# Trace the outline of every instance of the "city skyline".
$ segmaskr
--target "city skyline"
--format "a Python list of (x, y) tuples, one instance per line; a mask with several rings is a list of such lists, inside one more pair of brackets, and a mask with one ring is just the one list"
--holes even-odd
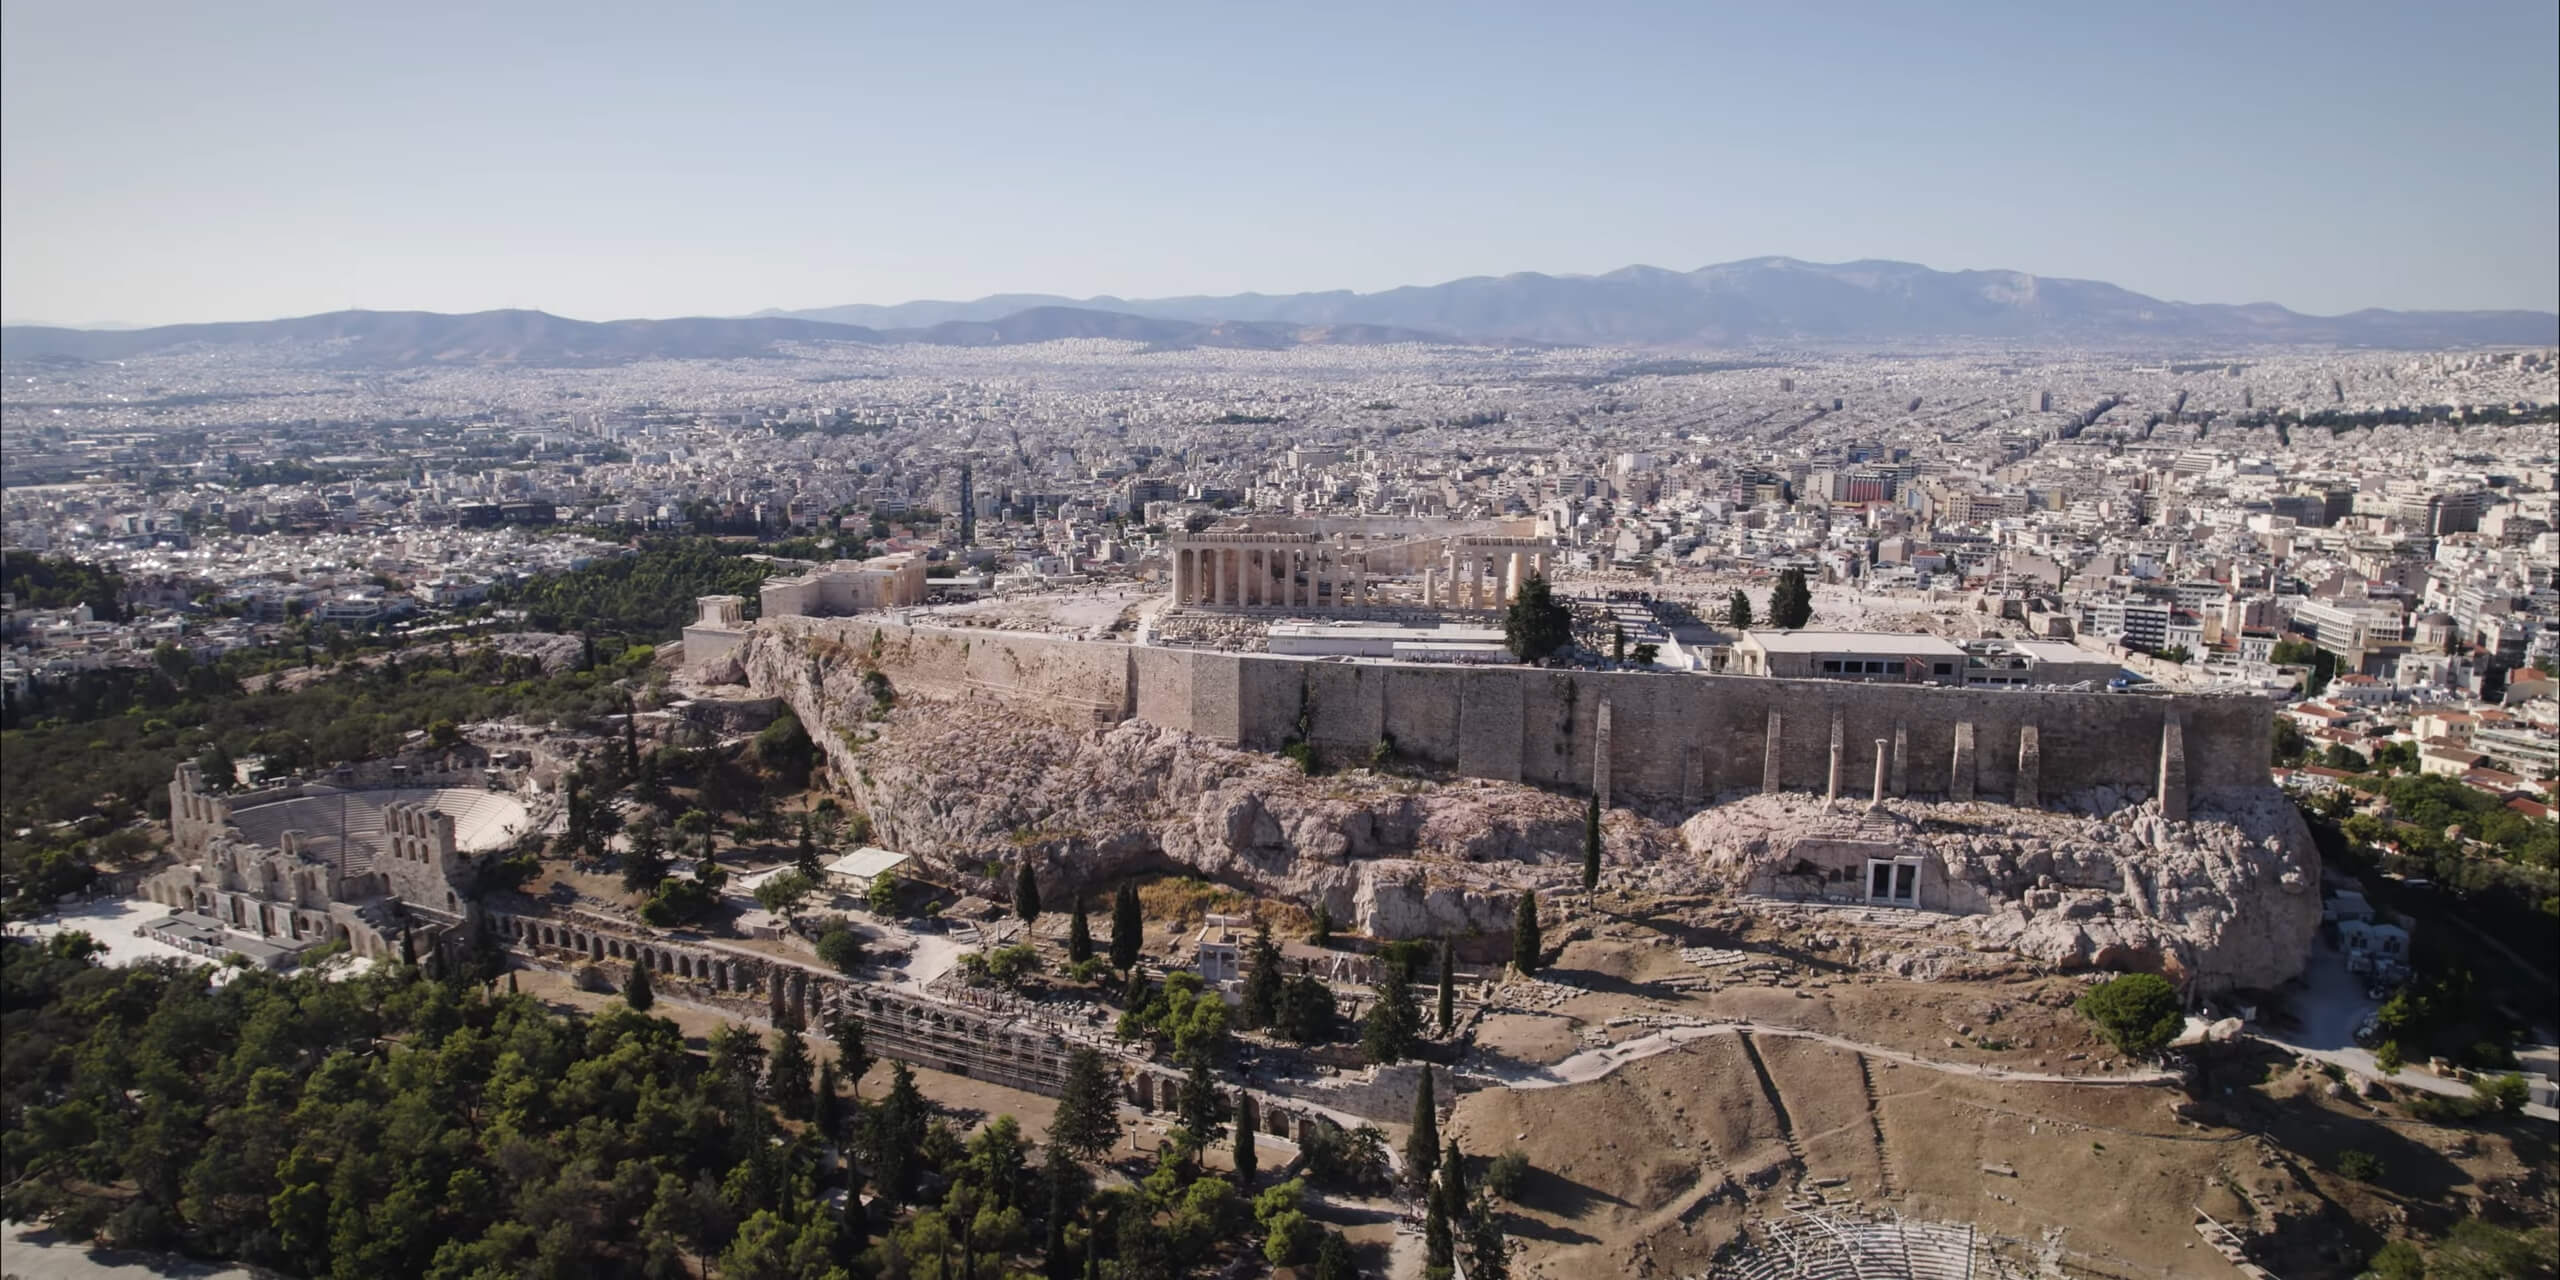
[[(1568, 26), (1515, 10), (1456, 23), (1448, 11), (1175, 20), (1002, 11), (969, 28), (937, 15), (776, 10), (711, 26), (645, 11), (606, 30), (562, 12), (439, 11), (435, 19), (277, 7), (268, 22), (170, 9), (146, 16), (17, 4), (6, 15), (6, 316), (12, 323), (145, 324), (257, 319), (358, 308), (463, 312), (519, 306), (586, 318), (709, 315), (1027, 292), (1133, 297), (1385, 289), (1521, 271), (1592, 275), (1640, 262), (1677, 270), (1768, 254), (1829, 261), (1881, 258), (2104, 281), (2164, 300), (2283, 305), (2318, 316), (2364, 309), (2551, 309), (2560, 304), (2560, 192), (2547, 149), (2554, 14), (2546, 7), (2482, 3), (2453, 18), (2286, 7), (2093, 18), (1992, 5), (1929, 20), (1854, 8), (1813, 15), (1611, 10)], [(2389, 88), (2422, 66), (2467, 68), (2415, 95)]]

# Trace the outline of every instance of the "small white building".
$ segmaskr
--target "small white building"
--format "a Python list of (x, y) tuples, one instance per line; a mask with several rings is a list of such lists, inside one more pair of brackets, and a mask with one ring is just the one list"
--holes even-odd
[(1205, 983), (1213, 988), (1241, 979), (1240, 942), (1242, 931), (1249, 922), (1245, 917), (1209, 914), (1194, 940), (1197, 969)]
[(873, 885), (881, 876), (890, 874), (911, 860), (910, 856), (871, 846), (863, 846), (827, 864), (824, 869), (828, 884), (835, 889), (857, 895), (867, 894)]

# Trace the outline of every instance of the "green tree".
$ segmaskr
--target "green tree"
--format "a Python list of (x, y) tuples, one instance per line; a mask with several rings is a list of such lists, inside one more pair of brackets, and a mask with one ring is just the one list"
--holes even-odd
[(1318, 1247), (1314, 1269), (1314, 1280), (1359, 1280), (1356, 1258), (1346, 1238), (1339, 1231), (1327, 1231)]
[(1089, 926), (1085, 901), (1080, 893), (1075, 899), (1067, 946), (1068, 957), (1071, 964), (1082, 965), (1093, 958), (1094, 948)]
[(1236, 1186), (1240, 1190), (1250, 1192), (1259, 1166), (1256, 1139), (1260, 1122), (1258, 1107), (1251, 1094), (1239, 1091), (1235, 1106), (1235, 1139), (1232, 1156)]
[(1513, 943), (1513, 963), (1523, 975), (1534, 975), (1542, 964), (1542, 935), (1534, 892), (1524, 891), (1520, 896), (1515, 919)]
[(1248, 958), (1239, 1009), (1245, 1028), (1256, 1029), (1272, 1026), (1278, 1019), (1286, 979), (1282, 969), (1282, 958), (1267, 923), (1258, 923)]
[(644, 813), (631, 823), (627, 831), (628, 847), (622, 858), (622, 883), (627, 892), (642, 894), (652, 893), (667, 877), (669, 861), (658, 825), (650, 815)]
[(1736, 588), (1731, 591), (1728, 600), (1728, 623), (1731, 628), (1738, 631), (1750, 628), (1753, 624), (1754, 618), (1751, 602), (1743, 590)]
[(2427, 1272), (2422, 1253), (2417, 1246), (2405, 1239), (2394, 1239), (2386, 1243), (2368, 1259), (2364, 1273), (2379, 1280), (2425, 1280)]
[(839, 1063), (846, 1079), (857, 1084), (872, 1063), (872, 1057), (866, 1046), (863, 1021), (858, 1014), (844, 1012), (828, 1023), (826, 1028), (829, 1038), (837, 1046)]
[(839, 927), (828, 930), (817, 941), (815, 948), (820, 959), (841, 973), (851, 974), (866, 960), (866, 949), (860, 937), (852, 929)]
[(1185, 1079), (1177, 1098), (1177, 1112), (1181, 1125), (1189, 1133), (1193, 1143), (1206, 1146), (1225, 1134), (1231, 1107), (1218, 1085), (1213, 1065), (1207, 1052), (1189, 1055)]
[(1117, 890), (1114, 898), (1110, 957), (1113, 968), (1124, 971), (1131, 970), (1138, 962), (1143, 940), (1143, 925), (1139, 897), (1134, 882), (1124, 881)]
[(2178, 1035), (2184, 1024), (2183, 1010), (2175, 988), (2157, 974), (2125, 974), (2087, 990), (2076, 1002), (2076, 1007), (2112, 1045), (2127, 1056), (2140, 1057), (2156, 1054)]
[(1770, 625), (1783, 629), (1800, 629), (1811, 621), (1813, 610), (1811, 595), (1806, 575), (1801, 568), (1790, 568), (1783, 571), (1772, 594), (1769, 610)]
[(812, 1113), (814, 1098), (813, 1085), (814, 1063), (805, 1043), (797, 1032), (785, 1029), (776, 1033), (765, 1082), (767, 1095), (783, 1115), (796, 1119), (808, 1119)]
[(1320, 900), (1312, 910), (1309, 940), (1312, 945), (1319, 947), (1328, 947), (1332, 940), (1334, 922), (1328, 907)]
[(1508, 606), (1503, 624), (1506, 646), (1522, 662), (1535, 664), (1571, 643), (1571, 615), (1568, 609), (1554, 598), (1550, 585), (1542, 575), (1532, 575), (1523, 584), (1519, 594)]
[(792, 921), (804, 902), (817, 888), (816, 881), (798, 870), (785, 870), (768, 877), (756, 888), (754, 895), (759, 907)]
[(1383, 1065), (1392, 1064), (1410, 1056), (1419, 1030), (1419, 1013), (1408, 981), (1401, 967), (1391, 964), (1382, 966), (1382, 975), (1377, 987), (1378, 998), (1362, 1020), (1362, 1050), (1370, 1062)]
[(1036, 874), (1031, 859), (1026, 855), (1019, 864), (1013, 892), (1013, 909), (1026, 926), (1034, 923), (1041, 912), (1041, 898)]
[(1070, 1053), (1067, 1072), (1048, 1140), (1085, 1160), (1097, 1159), (1111, 1150), (1119, 1138), (1120, 1130), (1117, 1112), (1118, 1078), (1102, 1055), (1092, 1048), (1080, 1046)]
[(1285, 986), (1275, 1027), (1283, 1036), (1299, 1044), (1321, 1043), (1333, 1039), (1337, 1030), (1338, 1006), (1329, 986), (1321, 979), (1311, 974), (1302, 973), (1290, 979)]
[(649, 966), (644, 963), (634, 963), (630, 977), (625, 984), (624, 1001), (633, 1011), (646, 1012), (654, 1006), (654, 987)]
[(1594, 894), (1600, 877), (1602, 861), (1602, 843), (1600, 801), (1596, 791), (1588, 797), (1585, 817), (1583, 843), (1583, 885), (1586, 895)]
[(1417, 1193), (1428, 1191), (1441, 1154), (1433, 1074), (1429, 1065), (1424, 1064), (1413, 1105), (1411, 1124), (1404, 1151), (1407, 1184)]
[(1426, 1252), (1426, 1277), (1447, 1277), (1452, 1274), (1455, 1258), (1455, 1242), (1452, 1227), (1442, 1199), (1436, 1195), (1426, 1195), (1424, 1233)]
[(1501, 1227), (1499, 1211), (1480, 1194), (1472, 1203), (1466, 1215), (1467, 1227), (1464, 1239), (1468, 1280), (1507, 1280), (1512, 1247)]

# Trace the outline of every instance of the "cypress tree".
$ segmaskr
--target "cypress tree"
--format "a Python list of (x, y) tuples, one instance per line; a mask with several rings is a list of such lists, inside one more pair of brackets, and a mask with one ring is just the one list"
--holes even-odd
[(1463, 1216), (1469, 1197), (1469, 1190), (1466, 1184), (1465, 1157), (1453, 1135), (1447, 1142), (1437, 1171), (1448, 1196), (1452, 1212)]
[(1589, 798), (1586, 811), (1583, 858), (1583, 886), (1586, 894), (1594, 893), (1600, 877), (1602, 857), (1601, 816), (1599, 798), (1596, 791)]
[(1020, 863), (1013, 892), (1013, 905), (1016, 913), (1026, 926), (1034, 922), (1041, 912), (1041, 901), (1035, 870), (1027, 855)]
[(415, 968), (418, 961), (414, 935), (411, 931), (404, 929), (401, 935), (401, 959), (404, 966)]
[(1250, 1094), (1240, 1092), (1236, 1103), (1235, 1140), (1233, 1158), (1236, 1185), (1239, 1191), (1249, 1196), (1258, 1170), (1258, 1154), (1255, 1137), (1259, 1125), (1258, 1106)]
[(1452, 942), (1444, 936), (1438, 960), (1439, 969), (1436, 1012), (1439, 1031), (1445, 1036), (1451, 1033), (1454, 1022), (1454, 948)]
[(1513, 964), (1525, 975), (1533, 975), (1541, 965), (1542, 937), (1534, 891), (1524, 891), (1520, 896), (1514, 931)]
[(1312, 916), (1310, 940), (1313, 945), (1320, 947), (1330, 946), (1334, 922), (1326, 905), (1320, 902), (1315, 906)]
[(1433, 1074), (1429, 1065), (1425, 1063), (1416, 1095), (1410, 1133), (1405, 1147), (1406, 1173), (1410, 1185), (1418, 1192), (1428, 1192), (1440, 1153)]
[(1753, 625), (1754, 619), (1752, 607), (1748, 597), (1741, 589), (1735, 588), (1729, 598), (1729, 625), (1736, 630), (1748, 629)]
[(635, 963), (630, 978), (626, 984), (624, 995), (626, 1004), (635, 1011), (647, 1012), (654, 1004), (653, 982), (650, 969), (644, 963)]
[(1123, 881), (1114, 898), (1110, 959), (1115, 969), (1130, 970), (1137, 964), (1141, 949), (1143, 925), (1138, 894), (1134, 883)]
[(1081, 964), (1091, 959), (1093, 955), (1093, 944), (1090, 932), (1085, 902), (1080, 894), (1075, 901), (1067, 947), (1070, 963)]
[(1241, 997), (1240, 1011), (1243, 1023), (1249, 1030), (1272, 1026), (1279, 1018), (1285, 977), (1281, 970), (1281, 957), (1266, 924), (1258, 924)]
[(1803, 627), (1811, 620), (1813, 611), (1808, 581), (1802, 568), (1790, 568), (1783, 572), (1772, 594), (1769, 612), (1770, 623), (1779, 628), (1792, 630)]
[(795, 868), (814, 882), (824, 885), (824, 870), (819, 860), (814, 838), (811, 819), (805, 810), (800, 816), (795, 863)]
[(1426, 1249), (1426, 1264), (1430, 1274), (1449, 1275), (1454, 1265), (1455, 1244), (1453, 1232), (1441, 1197), (1425, 1187), (1424, 1192), (1426, 1203), (1425, 1233)]

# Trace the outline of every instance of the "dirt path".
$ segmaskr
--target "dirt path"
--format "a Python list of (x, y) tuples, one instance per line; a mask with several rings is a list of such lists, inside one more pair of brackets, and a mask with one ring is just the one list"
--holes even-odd
[(1550, 1088), (1602, 1079), (1623, 1066), (1707, 1036), (1744, 1033), (1810, 1040), (1872, 1057), (1930, 1070), (1998, 1081), (2079, 1085), (2146, 1086), (2178, 1082), (2179, 1073), (2164, 1069), (2104, 1075), (2039, 1072), (1924, 1058), (1891, 1048), (1790, 1027), (1742, 1021), (1671, 1028), (1616, 1045), (1579, 1052), (1551, 1066), (1522, 1072), (1494, 1073), (1507, 1087), (1522, 1089)]

